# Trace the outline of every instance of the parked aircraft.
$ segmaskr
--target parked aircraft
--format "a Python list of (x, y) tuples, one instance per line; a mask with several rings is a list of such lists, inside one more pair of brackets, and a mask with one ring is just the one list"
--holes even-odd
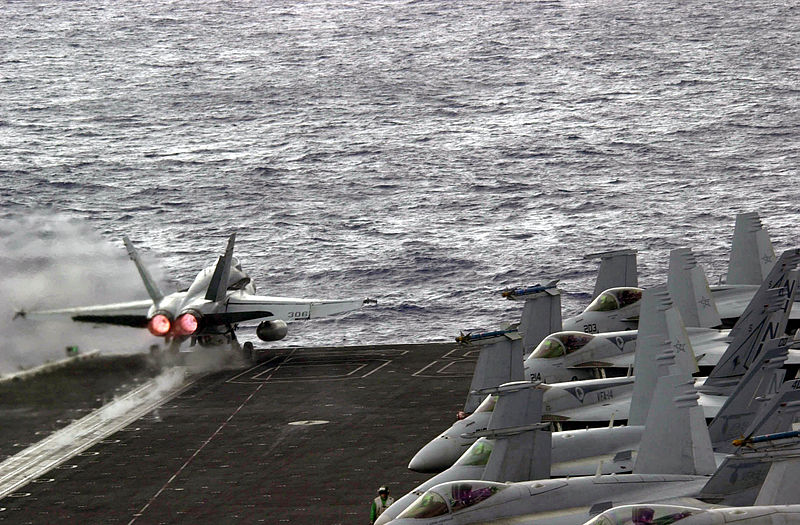
[[(778, 505), (788, 498), (797, 498), (794, 482), (798, 477), (797, 441), (800, 431), (769, 436), (749, 437), (738, 442), (752, 448), (765, 441), (777, 443), (770, 449), (743, 448), (727, 458), (717, 467), (696, 394), (684, 374), (678, 372), (660, 378), (653, 400), (659, 403), (649, 414), (632, 474), (602, 475), (537, 480), (504, 484), (485, 480), (457, 480), (436, 485), (425, 492), (390, 524), (400, 525), (493, 523), (535, 523), (543, 525), (580, 524), (602, 511), (616, 505), (675, 504), (699, 508), (709, 507), (709, 502), (726, 505)], [(786, 440), (794, 440), (794, 450), (786, 450)], [(531, 463), (550, 458), (537, 456), (530, 458)], [(666, 416), (660, 411), (669, 407), (673, 412)], [(526, 464), (530, 459), (522, 457), (519, 463)]]
[[(496, 391), (497, 401), (487, 430), (475, 433), (482, 436), (449, 468), (431, 478), (397, 500), (379, 523), (384, 523), (397, 516), (427, 490), (440, 483), (462, 480), (521, 481), (536, 478), (536, 469), (520, 470), (517, 465), (531, 465), (529, 457), (532, 453), (539, 459), (545, 457), (535, 447), (541, 446), (540, 410), (543, 391), (536, 382), (519, 382), (500, 386)], [(800, 381), (792, 380), (786, 382), (773, 394), (785, 373), (780, 367), (786, 358), (788, 339), (773, 341), (762, 354), (757, 365), (750, 369), (709, 427), (709, 435), (719, 463), (726, 452), (734, 452), (730, 442), (739, 437), (788, 431), (800, 406)], [(641, 424), (556, 432), (551, 433), (550, 476), (557, 477), (630, 472), (637, 457), (645, 426)], [(655, 407), (661, 417), (677, 423), (686, 407), (668, 404)], [(668, 359), (665, 353), (660, 364), (668, 374)], [(510, 464), (518, 468), (502, 468)]]
[[(597, 368), (617, 368), (626, 369), (633, 366), (638, 329), (594, 334), (571, 331), (565, 331), (553, 333), (541, 341), (525, 360), (524, 366), (526, 378), (544, 381), (549, 383), (598, 377)], [(668, 286), (671, 296), (680, 312), (699, 367), (709, 369), (716, 365), (731, 343), (731, 331), (711, 328), (721, 323), (703, 271), (689, 249), (683, 248), (670, 251)], [(781, 279), (786, 269), (800, 264), (800, 250), (787, 250), (771, 269), (766, 279)], [(800, 364), (800, 351), (790, 351), (789, 365)]]
[[(768, 233), (763, 227), (757, 213), (753, 212), (737, 215), (726, 282), (709, 288), (710, 296), (704, 299), (704, 303), (710, 300), (714, 301), (719, 317), (719, 327), (732, 327), (772, 268), (776, 259)], [(610, 289), (596, 296), (592, 302), (582, 313), (564, 320), (562, 324), (562, 330), (592, 333), (624, 331), (636, 328), (641, 295), (641, 288), (629, 285)], [(796, 308), (789, 322), (790, 329), (800, 328), (800, 308)], [(688, 326), (695, 326), (690, 319), (686, 319)], [(635, 273), (635, 267), (625, 271)]]
[[(655, 351), (667, 340), (677, 350), (680, 366), (690, 374), (696, 371), (691, 344), (680, 322), (680, 314), (673, 306), (665, 289), (653, 288), (646, 291), (639, 348), (636, 357), (635, 369), (641, 380), (636, 384), (633, 377), (606, 378), (541, 385), (545, 391), (543, 420), (561, 422), (604, 422), (612, 420), (629, 420), (630, 424), (642, 423), (648, 411), (652, 387), (659, 376)], [(731, 382), (731, 378), (741, 379), (757, 357), (765, 341), (785, 332), (786, 318), (792, 302), (787, 296), (787, 288), (767, 289), (765, 282), (743, 318), (747, 326), (735, 333), (729, 348), (718, 366), (713, 369), (709, 379), (696, 381), (696, 387), (702, 391), (701, 404), (707, 418), (715, 417), (729, 395), (733, 392), (736, 382)], [(424, 472), (439, 471), (453, 463), (475, 440), (464, 435), (472, 429), (486, 429), (495, 402), (489, 395), (471, 415), (456, 422), (420, 450), (409, 463), (409, 469)], [(787, 265), (775, 270), (784, 272), (777, 281), (794, 291), (798, 273), (787, 271), (794, 266)]]
[(150, 299), (132, 302), (16, 313), (15, 317), (35, 317), (51, 315), (67, 315), (77, 322), (101, 323), (146, 328), (155, 336), (163, 338), (174, 354), (183, 342), (190, 341), (191, 345), (212, 346), (230, 345), (232, 349), (241, 350), (247, 358), (252, 358), (253, 344), (247, 341), (241, 348), (236, 339), (235, 331), (240, 322), (261, 320), (255, 332), (262, 341), (280, 340), (288, 334), (287, 322), (305, 320), (354, 310), (373, 300), (329, 300), (274, 297), (256, 295), (254, 284), (233, 255), (235, 239), (235, 232), (229, 238), (224, 256), (219, 257), (217, 264), (201, 270), (187, 290), (168, 294), (163, 293), (141, 260), (135, 248), (127, 237), (123, 238), (124, 244), (142, 279)]
[[(454, 481), (437, 485), (427, 491), (390, 523), (399, 524), (447, 523), (458, 524), (481, 523), (502, 519), (521, 518), (538, 523), (557, 523), (567, 517), (579, 523), (590, 516), (589, 511), (599, 503), (612, 500), (622, 503), (638, 503), (649, 497), (667, 498), (690, 497), (699, 493), (715, 468), (714, 456), (694, 389), (683, 373), (665, 375), (659, 380), (656, 395), (678, 400), (675, 413), (681, 415), (678, 419), (650, 417), (647, 422), (633, 474), (545, 479), (512, 483), (501, 483), (483, 480)], [(531, 457), (531, 464), (542, 460), (549, 462), (549, 457)], [(662, 447), (666, 453), (658, 453), (656, 447)], [(677, 427), (670, 431), (665, 431), (670, 425)]]
[(655, 524), (699, 525), (723, 525), (727, 524), (744, 525), (795, 525), (800, 524), (800, 504), (790, 505), (765, 505), (741, 507), (702, 508), (680, 505), (646, 504), (615, 507), (604, 512), (589, 521), (584, 525), (633, 525), (650, 523)]

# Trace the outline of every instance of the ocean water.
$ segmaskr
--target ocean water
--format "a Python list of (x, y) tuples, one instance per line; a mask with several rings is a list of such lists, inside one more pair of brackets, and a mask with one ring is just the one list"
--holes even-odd
[[(262, 293), (274, 295), (378, 298), (378, 306), (339, 317), (294, 325), (283, 345), (449, 340), (461, 330), (492, 329), (518, 318), (522, 306), (499, 298), (502, 288), (560, 278), (566, 316), (579, 311), (588, 301), (597, 266), (583, 255), (614, 248), (638, 248), (641, 281), (646, 285), (663, 281), (670, 248), (692, 246), (713, 281), (725, 272), (735, 213), (759, 211), (778, 251), (797, 245), (800, 143), (800, 8), (791, 1), (641, 0), (487, 1), (120, 1), (68, 2), (6, 2), (0, 13), (0, 287), (6, 300), (0, 311), (6, 369), (74, 340), (111, 347), (146, 348), (147, 337), (125, 328), (118, 332), (64, 323), (48, 328), (7, 321), (16, 307), (66, 306), (146, 297), (119, 239), (125, 233), (143, 250), (168, 288), (183, 286), (223, 251), (227, 235), (238, 231), (237, 253)], [(242, 339), (254, 339), (253, 327), (240, 331)]]

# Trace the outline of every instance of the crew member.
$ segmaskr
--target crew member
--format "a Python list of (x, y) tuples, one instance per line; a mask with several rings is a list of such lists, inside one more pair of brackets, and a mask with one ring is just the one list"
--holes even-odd
[(374, 524), (378, 517), (394, 502), (393, 498), (389, 496), (389, 489), (385, 486), (381, 486), (378, 490), (378, 497), (375, 498), (372, 503), (370, 515), (371, 524)]

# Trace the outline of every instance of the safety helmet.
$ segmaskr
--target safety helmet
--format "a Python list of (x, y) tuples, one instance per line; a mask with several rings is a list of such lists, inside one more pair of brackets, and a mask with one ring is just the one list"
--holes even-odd
[(388, 493), (389, 491), (387, 487), (385, 486), (381, 486), (378, 490), (377, 492), (380, 494), (383, 493)]

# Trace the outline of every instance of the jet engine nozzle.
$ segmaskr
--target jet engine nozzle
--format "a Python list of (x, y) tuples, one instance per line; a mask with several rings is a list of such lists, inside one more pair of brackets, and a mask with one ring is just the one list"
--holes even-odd
[(185, 312), (176, 319), (174, 325), (174, 330), (177, 336), (186, 336), (194, 334), (198, 330), (200, 322), (200, 315), (194, 312)]
[(172, 325), (170, 318), (166, 315), (162, 313), (158, 313), (149, 319), (147, 327), (151, 334), (155, 336), (162, 337), (169, 333)]
[(264, 321), (258, 325), (256, 332), (258, 338), (264, 341), (276, 341), (284, 338), (288, 332), (288, 326), (286, 322), (281, 320), (272, 320), (268, 321)]

